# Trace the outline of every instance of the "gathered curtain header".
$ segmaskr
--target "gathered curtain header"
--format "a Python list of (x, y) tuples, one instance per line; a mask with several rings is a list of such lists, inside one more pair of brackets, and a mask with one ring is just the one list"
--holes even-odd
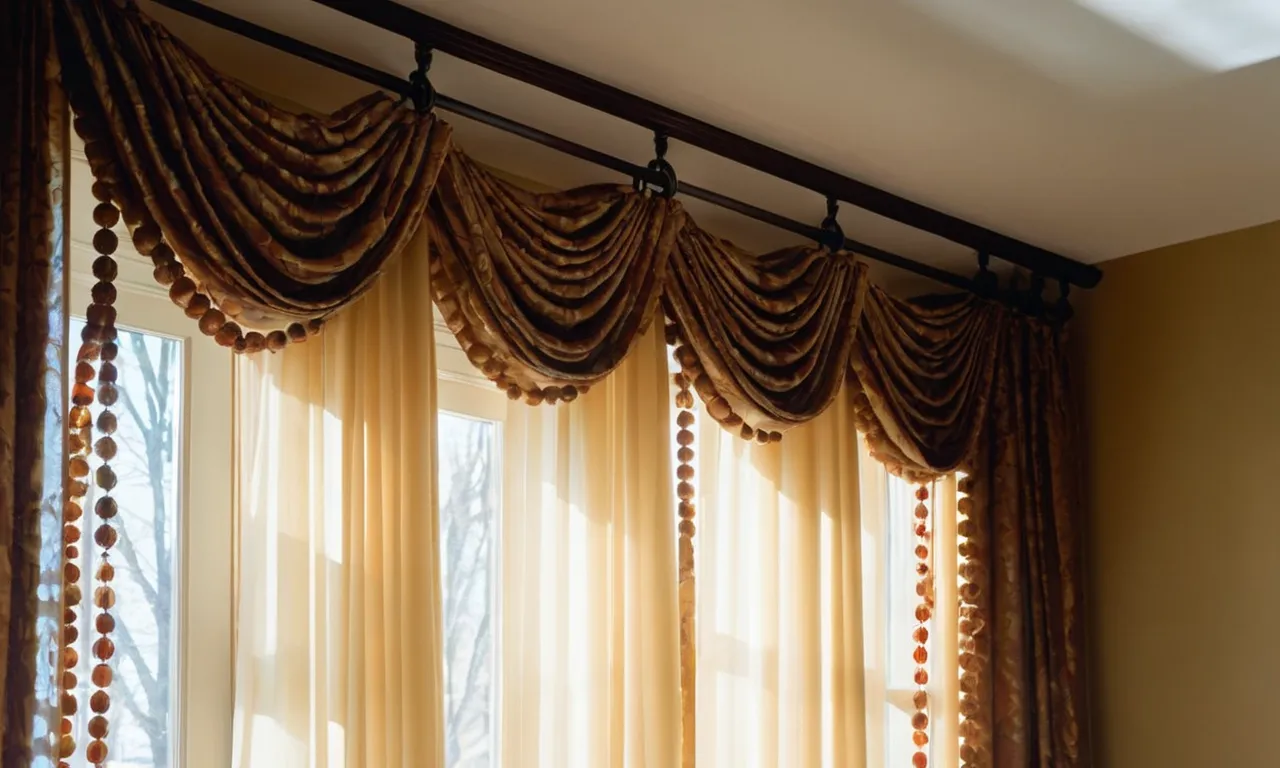
[(206, 333), (241, 351), (283, 348), (287, 338), (300, 341), (330, 313), (350, 303), (368, 289), (388, 258), (399, 252), (417, 230), (449, 145), (450, 127), (381, 93), (365, 97), (328, 116), (302, 114), (276, 107), (218, 71), (130, 3), (122, 9), (107, 1), (55, 0), (56, 33), (66, 87), (95, 179), (96, 223), (109, 228), (120, 210), (138, 251), (154, 261), (156, 278)]
[(54, 0), (56, 33), (67, 88), (94, 175), (101, 253), (114, 251), (112, 227), (121, 214), (138, 251), (154, 261), (156, 278), (206, 335), (239, 352), (275, 351), (319, 331), (325, 318), (361, 297), (421, 224), (431, 228), (430, 296), (472, 363), (509, 396), (534, 405), (573, 400), (613, 372), (661, 312), (677, 361), (713, 419), (745, 438), (767, 443), (825, 411), (848, 381), (856, 389), (857, 417), (877, 456), (897, 472), (917, 480), (955, 469), (970, 455), (984, 425), (1000, 335), (1014, 319), (1008, 309), (972, 296), (935, 306), (898, 300), (868, 284), (866, 266), (848, 252), (798, 246), (756, 256), (702, 230), (677, 202), (619, 184), (535, 194), (494, 175), (451, 144), (449, 125), (383, 93), (367, 96), (327, 116), (301, 113), (273, 105), (215, 69), (129, 2)]

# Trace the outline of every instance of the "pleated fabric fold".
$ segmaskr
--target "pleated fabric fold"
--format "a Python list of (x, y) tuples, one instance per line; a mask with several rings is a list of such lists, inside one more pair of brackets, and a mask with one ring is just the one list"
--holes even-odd
[(96, 182), (94, 196), (119, 207), (137, 250), (155, 261), (157, 281), (173, 287), (173, 299), (188, 309), (194, 294), (204, 296), (197, 318), (211, 311), (249, 328), (268, 330), (319, 320), (360, 296), (375, 280), (387, 259), (402, 249), (418, 228), (451, 140), (449, 126), (385, 94), (373, 93), (327, 116), (282, 109), (217, 71), (163, 27), (128, 4), (123, 9), (103, 0), (53, 0), (63, 77)]

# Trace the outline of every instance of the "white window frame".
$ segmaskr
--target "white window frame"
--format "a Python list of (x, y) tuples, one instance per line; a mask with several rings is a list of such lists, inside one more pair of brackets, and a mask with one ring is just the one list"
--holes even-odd
[(436, 353), (437, 381), (437, 405), (439, 410), (494, 422), (500, 425), (505, 421), (508, 402), (507, 395), (475, 368), (466, 356), (453, 334), (438, 316), (438, 312), (433, 312)]
[[(164, 288), (153, 281), (151, 264), (128, 245), (128, 237), (123, 237), (115, 257), (119, 266), (116, 307), (119, 327), (177, 339), (183, 344), (177, 466), (178, 500), (174, 577), (177, 585), (175, 667), (176, 710), (169, 715), (174, 727), (170, 742), (170, 764), (197, 768), (230, 766), (234, 706), (232, 564), (233, 519), (232, 428), (232, 353), (199, 332), (196, 324), (171, 302)], [(70, 252), (70, 315), (83, 316), (94, 282), (91, 264), (98, 254), (73, 230)], [(77, 181), (90, 179), (87, 165), (75, 168)], [(80, 206), (71, 212), (72, 218), (88, 217), (89, 209)], [(122, 352), (118, 365), (129, 366), (128, 355)], [(79, 339), (72, 339), (73, 353)]]
[[(435, 308), (433, 307), (435, 358), (437, 373), (437, 411), (492, 422), (497, 430), (493, 458), (500, 484), (504, 482), (502, 467), (505, 435), (504, 430), (509, 402), (507, 394), (475, 368)], [(491, 766), (503, 766), (503, 757), (501, 706), (503, 657), (500, 631), (502, 606), (500, 588), (503, 581), (502, 566), (505, 539), (502, 527), (503, 513), (500, 507), (496, 512), (495, 537), (491, 546), (493, 569), (490, 597), (496, 620), (492, 626), (492, 645), (493, 683), (491, 693)], [(497, 495), (499, 506), (504, 495), (500, 491)]]
[[(234, 699), (234, 555), (233, 354), (199, 332), (196, 323), (171, 302), (166, 289), (154, 281), (150, 261), (133, 250), (125, 235), (115, 256), (120, 271), (116, 279), (118, 326), (182, 341), (182, 376), (177, 461), (178, 499), (174, 578), (178, 587), (175, 626), (175, 710), (171, 715), (170, 764), (199, 768), (220, 768), (231, 764)], [(438, 315), (435, 322), (439, 410), (493, 422), (501, 429), (508, 407), (507, 395), (476, 370)], [(79, 226), (95, 203), (86, 195), (76, 193), (71, 218), (69, 315), (83, 316), (93, 284), (92, 263), (98, 257), (90, 241), (93, 230)], [(73, 149), (73, 171), (78, 192), (87, 189), (91, 177), (84, 154)], [(495, 760), (500, 756), (499, 680), (493, 704)], [(495, 633), (495, 679), (502, 667)], [(497, 548), (494, 567), (500, 569), (501, 557)], [(494, 575), (495, 592), (501, 581), (500, 572)], [(119, 365), (129, 365), (124, 354)]]
[[(906, 742), (889, 744), (886, 731), (891, 709), (909, 717), (915, 710), (913, 698), (919, 687), (893, 685), (888, 674), (889, 648), (904, 654), (913, 647), (910, 633), (891, 626), (890, 593), (895, 593), (913, 607), (917, 602), (913, 592), (917, 577), (912, 569), (891, 569), (888, 547), (891, 522), (901, 534), (915, 520), (891, 520), (891, 483), (898, 483), (881, 463), (864, 455), (860, 463), (863, 576), (865, 684), (868, 707), (868, 758), (894, 764), (889, 758), (896, 757), (898, 764), (908, 762), (911, 750)], [(946, 766), (955, 764), (958, 745), (945, 743), (942, 737), (951, 731), (938, 727), (942, 720), (959, 718), (950, 696), (958, 689), (958, 681), (944, 679), (945, 675), (956, 672), (954, 664), (942, 662), (949, 653), (955, 653), (953, 642), (943, 642), (943, 633), (955, 625), (957, 608), (956, 557), (956, 524), (953, 507), (941, 497), (954, 493), (954, 478), (946, 478), (930, 484), (934, 526), (930, 546), (934, 553), (935, 583), (935, 610), (929, 626), (929, 683), (925, 688), (929, 702), (930, 726), (930, 765)], [(915, 502), (908, 483), (906, 502), (913, 506)]]

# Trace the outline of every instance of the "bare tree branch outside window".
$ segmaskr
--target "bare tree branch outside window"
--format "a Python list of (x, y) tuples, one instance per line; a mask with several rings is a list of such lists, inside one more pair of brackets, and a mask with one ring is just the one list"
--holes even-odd
[(440, 500), (445, 637), (446, 709), (446, 768), (489, 768), (497, 763), (493, 747), (495, 671), (493, 638), (498, 489), (494, 457), (498, 432), (496, 424), (446, 413), (439, 414)]
[[(115, 492), (121, 512), (114, 521), (119, 537), (110, 557), (117, 573), (113, 585), (117, 593), (114, 670), (109, 739), (110, 764), (117, 768), (165, 768), (171, 764), (171, 721), (176, 708), (174, 678), (175, 544), (178, 515), (177, 458), (175, 454), (181, 410), (181, 341), (143, 333), (122, 331), (119, 340), (120, 401), (115, 408), (120, 423), (116, 437), (120, 450), (113, 463), (120, 480)], [(97, 634), (92, 628), (93, 612), (87, 605), (81, 616), (81, 702), (89, 696), (90, 647)], [(86, 587), (100, 565), (97, 549), (92, 543), (92, 530), (102, 521), (86, 515), (86, 546), (82, 547), (82, 572)], [(92, 487), (85, 511), (93, 509)], [(71, 331), (78, 337), (80, 322)], [(84, 707), (77, 717), (87, 717)]]
[[(115, 521), (120, 536), (110, 558), (116, 570), (117, 616), (109, 751), (112, 768), (168, 768), (173, 752), (172, 716), (176, 709), (174, 617), (178, 507), (178, 478), (182, 344), (176, 340), (148, 334), (121, 331), (119, 360), (121, 401), (117, 406), (119, 455), (113, 462), (120, 479), (116, 492), (121, 512)], [(445, 635), (446, 707), (446, 768), (490, 768), (496, 764), (494, 632), (496, 590), (497, 515), (499, 496), (496, 455), (500, 433), (495, 423), (442, 412), (439, 420), (440, 508)], [(88, 700), (93, 612), (85, 609), (80, 620), (80, 701)], [(81, 567), (86, 591), (99, 563), (91, 532), (98, 522), (87, 515)], [(78, 336), (82, 322), (72, 327), (72, 337)], [(77, 732), (84, 732), (85, 722), (76, 722)], [(86, 500), (86, 510), (92, 510), (93, 496)], [(76, 716), (85, 721), (87, 707)]]

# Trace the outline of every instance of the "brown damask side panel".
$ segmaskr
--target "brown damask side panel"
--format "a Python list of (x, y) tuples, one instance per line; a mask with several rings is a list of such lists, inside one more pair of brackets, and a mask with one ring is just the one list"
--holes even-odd
[(1069, 373), (1061, 331), (1034, 320), (1014, 317), (1001, 340), (987, 428), (971, 462), (969, 490), (975, 521), (982, 527), (979, 554), (987, 592), (977, 600), (987, 611), (985, 647), (991, 765), (1072, 768), (1088, 765), (1082, 590), (1080, 461), (1068, 387)]
[(40, 0), (13, 0), (0, 11), (0, 215), (0, 691), (0, 761), (6, 768), (30, 765), (34, 755), (48, 755), (49, 741), (42, 736), (57, 728), (57, 699), (53, 684), (56, 671), (56, 622), (60, 616), (61, 531), (60, 524), (64, 471), (60, 414), (63, 408), (65, 323), (64, 276), (66, 150), (66, 109), (53, 56), (48, 5)]

